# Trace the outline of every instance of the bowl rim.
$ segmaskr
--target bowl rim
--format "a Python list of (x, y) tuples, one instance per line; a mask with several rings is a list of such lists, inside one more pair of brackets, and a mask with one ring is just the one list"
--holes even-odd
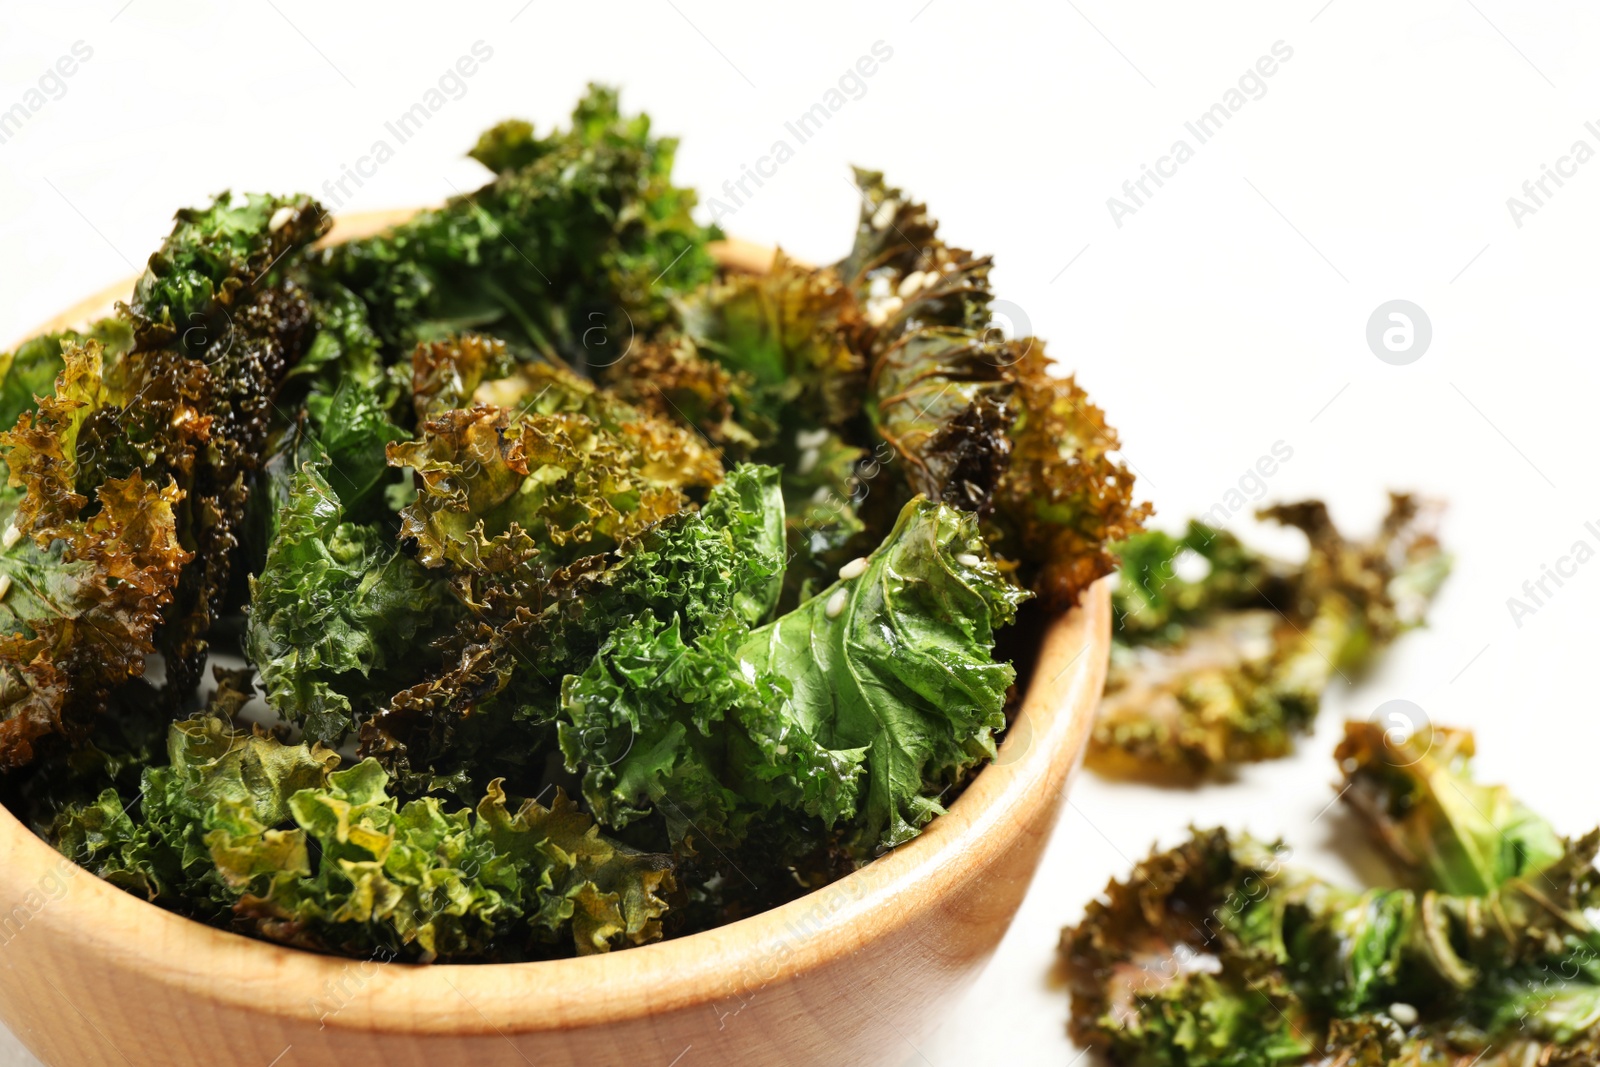
[[(86, 953), (195, 998), (262, 1016), (349, 1030), (418, 1035), (527, 1033), (599, 1025), (745, 999), (768, 984), (799, 976), (904, 930), (925, 906), (1053, 820), (1056, 806), (1082, 759), (1109, 658), (1112, 575), (1092, 585), (1077, 608), (1045, 618), (1037, 655), (1016, 716), (993, 759), (919, 836), (839, 880), (775, 908), (717, 928), (625, 950), (557, 960), (493, 964), (412, 964), (326, 955), (255, 939), (188, 919), (94, 877), (82, 880), (51, 909), (50, 930)], [(0, 805), (0, 900), (19, 900), (61, 871), (67, 860)], [(52, 318), (35, 333), (79, 326), (131, 290), (125, 280)], [(341, 217), (327, 240), (337, 241), (376, 232), (415, 213), (403, 209)], [(712, 249), (722, 267), (734, 270), (764, 270), (775, 250), (733, 240)], [(355, 972), (360, 994), (323, 1013), (315, 994), (347, 984)], [(1029, 817), (1050, 808), (1042, 825)]]

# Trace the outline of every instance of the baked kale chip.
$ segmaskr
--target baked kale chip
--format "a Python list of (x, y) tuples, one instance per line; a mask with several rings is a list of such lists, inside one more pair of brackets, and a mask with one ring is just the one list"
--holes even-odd
[(530, 959), (558, 953), (563, 941), (582, 954), (659, 939), (665, 894), (673, 887), (667, 858), (636, 852), (600, 836), (591, 819), (558, 791), (548, 807), (532, 799), (513, 805), (496, 782), (474, 808), (454, 808), (432, 796), (403, 803), (388, 793), (389, 776), (372, 759), (346, 766), (331, 748), (283, 744), (267, 734), (237, 732), (221, 719), (205, 716), (172, 725), (167, 766), (147, 769), (137, 805), (110, 789), (91, 804), (62, 811), (53, 831), (59, 849), (104, 878), (159, 903), (196, 908), (201, 915), (272, 941), (353, 955), (420, 960)]
[(1116, 772), (1203, 775), (1236, 763), (1282, 757), (1314, 722), (1324, 690), (1336, 679), (1349, 681), (1402, 632), (1422, 624), (1428, 603), (1449, 572), (1450, 560), (1432, 533), (1429, 510), (1409, 495), (1392, 495), (1389, 513), (1372, 541), (1350, 541), (1337, 531), (1320, 501), (1270, 507), (1259, 515), (1305, 533), (1310, 553), (1302, 565), (1290, 565), (1257, 554), (1226, 532), (1193, 521), (1181, 538), (1153, 530), (1121, 544), (1112, 664), (1089, 752), (1092, 764)]
[(693, 221), (694, 192), (671, 184), (676, 140), (651, 136), (649, 117), (622, 115), (615, 90), (595, 86), (577, 106), (569, 129), (538, 139), (526, 123), (505, 124), (487, 134), (473, 155), (497, 172), (493, 181), (378, 235), (335, 245), (325, 251), (322, 270), (365, 302), (393, 363), (417, 344), (469, 329), (494, 333), (522, 354), (582, 369), (614, 363), (636, 338), (648, 337), (673, 317), (671, 298), (711, 279), (714, 266), (705, 246), (717, 233)]

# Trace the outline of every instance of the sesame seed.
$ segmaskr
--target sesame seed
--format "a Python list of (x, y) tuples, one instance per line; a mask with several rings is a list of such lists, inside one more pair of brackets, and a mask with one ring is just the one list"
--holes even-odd
[(826, 617), (830, 619), (837, 618), (843, 611), (847, 603), (847, 594), (845, 590), (839, 589), (830, 597), (825, 606)]
[(1403, 1026), (1412, 1026), (1419, 1020), (1419, 1014), (1416, 1008), (1405, 1002), (1396, 1002), (1389, 1006), (1388, 1014), (1396, 1022)]
[(868, 560), (864, 557), (857, 557), (844, 565), (838, 570), (838, 575), (841, 580), (852, 580), (864, 574), (868, 568)]
[(979, 566), (982, 562), (981, 558), (975, 554), (971, 553), (961, 553), (955, 556), (956, 562), (968, 567), (974, 567)]
[(12, 581), (9, 575), (0, 574), (0, 599), (4, 598), (11, 588)]
[(12, 548), (21, 537), (21, 532), (14, 521), (7, 525), (3, 535), (0, 535), (0, 546), (6, 549)]
[(892, 295), (879, 299), (870, 298), (866, 301), (865, 310), (865, 316), (870, 324), (876, 326), (884, 326), (892, 316), (898, 313), (903, 308), (903, 300), (897, 296)]
[(270, 218), (268, 227), (270, 232), (276, 232), (291, 221), (296, 215), (296, 210), (287, 204), (278, 208)]

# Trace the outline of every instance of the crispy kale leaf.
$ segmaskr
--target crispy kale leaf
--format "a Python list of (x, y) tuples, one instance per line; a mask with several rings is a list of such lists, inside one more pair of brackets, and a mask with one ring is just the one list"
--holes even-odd
[[(1118, 587), (1113, 596), (1117, 633), (1130, 644), (1166, 644), (1182, 641), (1187, 627), (1202, 624), (1217, 613), (1291, 601), (1294, 569), (1250, 550), (1232, 534), (1192, 520), (1181, 538), (1153, 530), (1116, 545), (1121, 562)], [(1191, 580), (1178, 572), (1186, 561), (1205, 568), (1200, 576)]]
[[(721, 627), (688, 644), (676, 621), (642, 620), (613, 634), (586, 672), (568, 678), (563, 691), (563, 748), (573, 769), (585, 768), (585, 796), (607, 824), (621, 824), (658, 805), (676, 836), (738, 837), (751, 815), (773, 806), (801, 810), (830, 826), (848, 822), (848, 844), (861, 859), (908, 840), (941, 809), (938, 798), (978, 761), (993, 754), (992, 731), (1004, 725), (1003, 704), (1014, 671), (990, 658), (994, 628), (1010, 620), (1023, 593), (1004, 579), (987, 554), (972, 517), (920, 499), (908, 505), (886, 543), (802, 607), (746, 634)], [(589, 737), (605, 738), (608, 748), (585, 747)]]
[(302, 724), (309, 739), (336, 744), (363, 718), (377, 709), (411, 676), (416, 653), (452, 621), (460, 611), (445, 582), (399, 551), (392, 536), (380, 526), (346, 523), (342, 504), (318, 465), (309, 463), (295, 476), (262, 570), (250, 578), (251, 602), (245, 641), (245, 653), (261, 673), (270, 707), (289, 721)]
[(1008, 459), (1012, 443), (1006, 432), (1016, 415), (1010, 401), (1016, 385), (1007, 370), (1021, 350), (988, 329), (990, 259), (944, 244), (925, 208), (884, 183), (882, 174), (857, 170), (856, 178), (863, 205), (854, 248), (839, 269), (861, 300), (866, 325), (857, 343), (866, 356), (869, 370), (866, 411), (878, 436), (892, 448), (909, 489), (976, 512), (986, 510)]
[(1530, 1063), (1545, 1067), (1586, 1067), (1600, 1058), (1600, 1042), (1588, 1035), (1554, 1044), (1534, 1038), (1508, 1039), (1468, 1057), (1463, 1055), (1447, 1033), (1434, 1033), (1418, 1027), (1405, 1028), (1382, 1012), (1334, 1021), (1318, 1065), (1330, 1067), (1456, 1067), (1457, 1063), (1475, 1067), (1524, 1067)]
[(1053, 377), (1041, 342), (1030, 338), (1009, 371), (1017, 385), (1012, 401), (1019, 414), (1010, 429), (1011, 458), (995, 492), (993, 517), (990, 522), (997, 553), (1021, 563), (1020, 577), (1048, 603), (1059, 607), (1075, 603), (1085, 588), (1117, 567), (1110, 546), (1138, 534), (1151, 512), (1150, 504), (1133, 503), (1134, 476), (1126, 464), (1111, 458), (1119, 446), (1118, 436), (1073, 377)]
[(1482, 895), (1514, 878), (1550, 867), (1562, 857), (1565, 847), (1549, 823), (1515, 799), (1506, 786), (1475, 783), (1468, 770), (1475, 744), (1471, 732), (1440, 728), (1411, 731), (1384, 723), (1349, 722), (1335, 756), (1343, 772), (1345, 787), (1342, 796), (1367, 822), (1372, 833), (1398, 865), (1411, 872), (1425, 887), (1456, 895)]
[(408, 378), (401, 367), (386, 368), (381, 362), (380, 343), (369, 326), (365, 305), (345, 288), (315, 276), (303, 277), (303, 286), (310, 294), (317, 333), (302, 358), (284, 377), (285, 395), (306, 384), (298, 416), (289, 421), (294, 405), (275, 407), (288, 424), (280, 427), (248, 505), (252, 571), (259, 569), (277, 529), (277, 520), (299, 471), (308, 462), (325, 463), (327, 481), (352, 521), (367, 522), (387, 521), (400, 506), (396, 495), (405, 488), (387, 462), (387, 444), (412, 436), (394, 419), (397, 414), (409, 424)]
[[(1420, 624), (1428, 602), (1448, 572), (1450, 558), (1441, 550), (1417, 501), (1396, 495), (1378, 536), (1370, 542), (1351, 542), (1338, 535), (1320, 501), (1271, 508), (1261, 514), (1307, 533), (1310, 557), (1298, 568), (1258, 556), (1228, 534), (1197, 522), (1180, 538), (1153, 531), (1121, 545), (1123, 567), (1114, 601), (1117, 618), (1111, 670), (1091, 746), (1090, 760), (1111, 771), (1205, 774), (1235, 762), (1281, 757), (1312, 723), (1329, 680), (1362, 670), (1377, 652), (1405, 630)], [(1182, 573), (1190, 563), (1203, 573), (1192, 580)]]
[(628, 548), (616, 566), (596, 576), (548, 618), (540, 660), (548, 670), (564, 675), (559, 740), (569, 768), (584, 775), (584, 794), (605, 825), (622, 827), (659, 807), (675, 840), (706, 835), (725, 845), (741, 835), (753, 814), (780, 802), (818, 812), (853, 812), (857, 753), (828, 753), (780, 711), (787, 692), (780, 681), (741, 667), (737, 643), (772, 615), (784, 571), (783, 510), (778, 472), (770, 467), (740, 466), (731, 470), (701, 510), (676, 516)]
[(1223, 830), (1196, 832), (1188, 842), (1140, 862), (1126, 881), (1109, 883), (1102, 898), (1091, 902), (1080, 925), (1064, 931), (1061, 944), (1072, 1001), (1071, 1029), (1074, 1040), (1106, 1050), (1114, 1063), (1150, 1067), (1214, 1067), (1306, 1062), (1314, 1048), (1309, 1014), (1271, 959), (1231, 925), (1255, 897), (1242, 891), (1248, 877), (1257, 879), (1262, 893), (1281, 866), (1277, 851), (1245, 840), (1235, 845)]
[(381, 397), (355, 377), (340, 381), (331, 394), (315, 389), (307, 395), (302, 415), (284, 429), (263, 464), (247, 505), (246, 534), (251, 572), (258, 572), (279, 529), (278, 522), (283, 508), (289, 504), (299, 471), (309, 462), (323, 467), (329, 486), (342, 505), (347, 521), (392, 526), (408, 486), (397, 480), (398, 473), (387, 465), (387, 445), (410, 438), (408, 433), (391, 420)]
[(392, 516), (387, 491), (396, 484), (386, 458), (389, 444), (410, 439), (410, 435), (388, 417), (386, 404), (376, 392), (356, 379), (347, 379), (339, 383), (331, 394), (315, 390), (306, 398), (307, 420), (297, 431), (294, 453), (302, 463), (326, 458), (329, 483), (352, 514), (363, 519)]
[(132, 330), (125, 321), (113, 317), (94, 322), (83, 332), (72, 330), (39, 336), (23, 343), (13, 352), (0, 354), (0, 430), (13, 429), (21, 413), (36, 411), (39, 397), (51, 395), (57, 377), (65, 367), (63, 349), (68, 343), (83, 346), (90, 340), (98, 341), (105, 359), (112, 361), (119, 359), (132, 347)]
[(1127, 882), (1113, 882), (1062, 941), (1073, 998), (1072, 1026), (1075, 1040), (1107, 1049), (1118, 1064), (1207, 1065), (1273, 1063), (1414, 1062), (1406, 1059), (1341, 1060), (1337, 1053), (1379, 1041), (1379, 1048), (1444, 1050), (1469, 1062), (1473, 1054), (1533, 1039), (1542, 1045), (1594, 1039), (1589, 1032), (1600, 1017), (1600, 934), (1581, 915), (1594, 901), (1594, 836), (1579, 842), (1554, 866), (1475, 897), (1397, 889), (1347, 890), (1285, 867), (1286, 850), (1216, 830), (1196, 833), (1187, 843), (1142, 862)]
[(146, 481), (139, 471), (98, 484), (93, 505), (77, 488), (76, 440), (86, 417), (104, 404), (100, 342), (89, 340), (83, 348), (69, 341), (63, 347), (65, 365), (53, 394), (0, 439), (10, 465), (10, 486), (0, 497), (0, 514), (6, 533), (0, 540), (0, 769), (28, 763), (37, 739), (66, 728), (69, 713), (92, 713), (112, 686), (143, 673), (145, 657), (154, 651), (154, 634), (189, 556), (179, 544), (173, 507), (180, 494), (175, 486)]
[(312, 389), (328, 395), (343, 383), (355, 382), (385, 397), (392, 405), (390, 371), (383, 363), (381, 341), (371, 327), (366, 304), (346, 287), (310, 269), (302, 262), (291, 272), (298, 286), (308, 292), (318, 333), (299, 361), (285, 375), (286, 382), (307, 381)]
[(838, 269), (859, 295), (866, 323), (855, 342), (867, 356), (869, 380), (866, 409), (878, 438), (892, 447), (898, 480), (910, 489), (985, 515), (987, 536), (1002, 556), (1020, 565), (1020, 577), (1053, 607), (1070, 606), (1095, 579), (1115, 569), (1107, 545), (1138, 533), (1150, 507), (1132, 502), (1133, 477), (1126, 465), (1112, 460), (1118, 437), (1071, 377), (1052, 377), (1042, 341), (1031, 337), (1006, 338), (990, 321), (990, 259), (944, 244), (926, 207), (885, 184), (881, 173), (857, 171), (862, 208), (854, 249)]
[(650, 530), (624, 548), (612, 566), (586, 577), (576, 595), (560, 600), (545, 618), (539, 658), (548, 670), (560, 676), (586, 667), (607, 634), (623, 619), (648, 613), (663, 621), (681, 619), (686, 637), (693, 638), (731, 617), (750, 628), (769, 620), (777, 603), (783, 568), (783, 513), (778, 471), (769, 467), (741, 465), (730, 470), (700, 509), (681, 512)]
[[(1383, 741), (1355, 723), (1340, 756), (1353, 763), (1346, 792), (1382, 844), (1426, 835), (1435, 850), (1427, 860), (1400, 850), (1393, 853), (1425, 888), (1348, 890), (1287, 866), (1288, 850), (1217, 830), (1197, 831), (1179, 848), (1154, 854), (1087, 908), (1083, 923), (1064, 932), (1062, 946), (1073, 996), (1072, 1028), (1076, 1039), (1106, 1049), (1116, 1063), (1191, 1066), (1280, 1062), (1326, 1064), (1585, 1063), (1600, 1039), (1600, 933), (1585, 915), (1600, 899), (1594, 861), (1600, 834), (1562, 843), (1541, 820), (1495, 788), (1475, 785), (1455, 758), (1471, 741), (1453, 730), (1436, 739), (1452, 762), (1442, 774), (1414, 774), (1376, 754)], [(1476, 854), (1460, 833), (1430, 817), (1454, 803), (1443, 796), (1459, 788), (1496, 803), (1493, 816), (1478, 814), (1471, 835), (1508, 834), (1499, 848)], [(1427, 738), (1390, 750), (1414, 758), (1426, 750)], [(1444, 887), (1476, 880), (1480, 888), (1462, 895)]]
[(558, 143), (558, 137), (538, 138), (531, 123), (524, 120), (504, 120), (482, 134), (469, 156), (497, 174), (503, 174), (521, 169), (532, 163)]
[(290, 366), (299, 360), (315, 331), (308, 293), (286, 277), (296, 252), (326, 232), (331, 223), (318, 204), (306, 197), (245, 196), (242, 203), (224, 192), (208, 208), (180, 210), (174, 228), (135, 287), (133, 303), (121, 312), (133, 325), (136, 347), (105, 374), (115, 404), (86, 423), (84, 445), (99, 464), (95, 476), (121, 476), (138, 467), (149, 477), (175, 480), (184, 494), (177, 513), (180, 540), (195, 560), (183, 573), (157, 644), (166, 661), (169, 688), (181, 694), (197, 684), (208, 646), (206, 636), (227, 595), (239, 556), (252, 480), (265, 459), (272, 427), (279, 420), (274, 398)]
[[(267, 456), (270, 429), (279, 418), (272, 398), (285, 373), (311, 339), (312, 313), (301, 289), (288, 282), (261, 289), (230, 313), (231, 320), (219, 345), (187, 360), (184, 365), (191, 373), (203, 357), (204, 374), (194, 374), (206, 423), (204, 440), (195, 448), (187, 479), (177, 479), (186, 491), (178, 522), (184, 545), (194, 554), (195, 565), (184, 570), (174, 604), (159, 645), (167, 664), (169, 683), (180, 692), (190, 689), (199, 678), (208, 648), (207, 634), (222, 608), (243, 552), (245, 519), (253, 482)], [(101, 442), (110, 450), (115, 427), (103, 424)], [(141, 407), (144, 380), (137, 389), (126, 389), (135, 407)], [(141, 358), (137, 350), (124, 365)], [(172, 354), (167, 352), (156, 364), (161, 366)]]
[(749, 635), (739, 652), (758, 669), (789, 678), (798, 721), (834, 749), (866, 748), (867, 783), (854, 838), (862, 852), (903, 843), (943, 809), (936, 799), (979, 761), (994, 754), (993, 731), (1003, 726), (1005, 694), (1015, 675), (1010, 665), (991, 660), (995, 629), (1009, 623), (1027, 594), (1008, 581), (990, 557), (973, 519), (958, 510), (916, 499), (902, 511), (899, 521), (858, 577), (846, 577), (857, 567), (846, 566), (837, 582), (794, 611)]
[(474, 394), (482, 383), (507, 378), (512, 372), (511, 357), (504, 342), (496, 338), (468, 333), (433, 342), (419, 343), (412, 355), (412, 397), (418, 423), (451, 410), (472, 408)]
[(542, 388), (515, 413), (490, 405), (442, 413), (424, 424), (419, 440), (390, 446), (389, 464), (415, 470), (420, 496), (402, 512), (402, 536), (416, 541), (418, 558), (426, 565), (496, 570), (539, 554), (551, 566), (573, 562), (581, 555), (605, 551), (687, 505), (686, 489), (710, 487), (722, 477), (720, 460), (690, 432), (647, 417), (563, 371), (529, 367), (545, 376)]
[[(852, 441), (867, 433), (861, 418), (865, 363), (851, 342), (862, 317), (854, 296), (831, 267), (813, 271), (778, 254), (770, 271), (760, 275), (731, 274), (693, 294), (684, 307), (683, 332), (637, 346), (604, 372), (611, 389), (647, 409), (695, 428), (728, 456), (778, 466), (783, 470), (791, 563), (784, 598), (784, 606), (794, 606), (827, 582), (840, 565), (869, 550), (874, 542), (856, 512), (856, 466), (868, 457), (867, 450)], [(892, 523), (892, 514), (877, 532), (879, 540)]]
[(749, 458), (775, 433), (770, 417), (758, 409), (752, 375), (732, 369), (702, 353), (688, 337), (675, 336), (636, 344), (616, 362), (600, 370), (600, 380), (618, 398), (658, 418), (682, 423), (698, 430), (729, 458)]
[(474, 154), (500, 172), (492, 182), (377, 236), (335, 246), (324, 253), (326, 270), (368, 304), (375, 329), (394, 355), (464, 329), (490, 330), (525, 356), (535, 355), (579, 367), (612, 362), (633, 336), (646, 337), (672, 318), (670, 298), (709, 278), (713, 267), (704, 246), (716, 231), (697, 225), (690, 216), (695, 194), (670, 183), (676, 141), (651, 136), (647, 117), (621, 115), (615, 91), (593, 86), (574, 112), (571, 128), (537, 142), (526, 125), (500, 127)]
[(227, 353), (218, 351), (229, 343), (227, 332), (218, 328), (282, 259), (325, 233), (330, 224), (319, 204), (304, 195), (286, 198), (248, 193), (239, 203), (226, 191), (204, 209), (180, 208), (174, 228), (136, 284), (130, 310), (141, 349), (152, 336), (162, 343), (176, 342), (185, 354), (213, 360)]
[(387, 774), (370, 759), (340, 770), (338, 754), (321, 746), (285, 745), (264, 734), (238, 734), (216, 717), (204, 717), (173, 724), (169, 742), (170, 766), (147, 769), (141, 805), (134, 811), (112, 790), (93, 804), (63, 811), (53, 830), (57, 847), (103, 877), (165, 905), (215, 920), (227, 916), (238, 930), (301, 947), (422, 960), (483, 958), (492, 948), (506, 959), (556, 954), (563, 939), (581, 954), (657, 939), (671, 877), (665, 858), (634, 852), (601, 838), (592, 822), (559, 792), (549, 808), (529, 800), (514, 808), (495, 782), (475, 809), (451, 810), (434, 797), (401, 804), (387, 793)]
[(223, 718), (208, 716), (172, 724), (167, 735), (168, 766), (146, 767), (138, 795), (129, 799), (110, 788), (89, 805), (69, 807), (58, 815), (49, 835), (60, 851), (120, 887), (158, 901), (182, 903), (213, 919), (230, 910), (233, 899), (213, 861), (205, 839), (207, 809), (212, 805), (249, 808), (254, 819), (269, 826), (289, 821), (288, 798), (299, 790), (324, 786), (328, 771), (338, 765), (338, 754), (324, 747), (287, 746), (264, 734), (236, 734)]
[(851, 294), (833, 269), (804, 269), (779, 253), (766, 275), (730, 275), (694, 295), (685, 311), (685, 330), (699, 348), (748, 382), (749, 408), (767, 425), (789, 429), (845, 425), (860, 408), (865, 363), (849, 342), (861, 315)]

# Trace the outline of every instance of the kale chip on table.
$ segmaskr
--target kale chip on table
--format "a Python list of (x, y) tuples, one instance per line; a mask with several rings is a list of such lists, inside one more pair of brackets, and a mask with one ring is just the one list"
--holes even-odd
[(1291, 848), (1219, 829), (1196, 830), (1176, 848), (1155, 852), (1088, 906), (1082, 922), (1062, 933), (1061, 948), (1072, 996), (1071, 1030), (1076, 1040), (1106, 1050), (1114, 1063), (1147, 1067), (1229, 1067), (1233, 1065), (1486, 1064), (1501, 1067), (1592, 1064), (1600, 1054), (1600, 932), (1588, 914), (1600, 904), (1599, 831), (1567, 840), (1502, 786), (1480, 784), (1471, 775), (1472, 735), (1453, 729), (1424, 729), (1406, 738), (1373, 723), (1351, 722), (1335, 755), (1343, 776), (1339, 793), (1394, 862), (1396, 887), (1345, 888), (1297, 868)]
[(1309, 501), (1266, 508), (1259, 516), (1299, 531), (1307, 537), (1308, 557), (1300, 564), (1283, 563), (1252, 550), (1232, 534), (1194, 520), (1180, 537), (1150, 530), (1117, 546), (1121, 561), (1115, 607), (1112, 665), (1090, 748), (1090, 764), (1115, 773), (1191, 779), (1225, 771), (1237, 764), (1281, 757), (1313, 726), (1325, 689), (1358, 677), (1396, 637), (1422, 624), (1432, 598), (1449, 573), (1451, 562), (1432, 531), (1431, 507), (1408, 494), (1391, 494), (1390, 507), (1374, 539), (1351, 541), (1337, 531), (1322, 501)]

